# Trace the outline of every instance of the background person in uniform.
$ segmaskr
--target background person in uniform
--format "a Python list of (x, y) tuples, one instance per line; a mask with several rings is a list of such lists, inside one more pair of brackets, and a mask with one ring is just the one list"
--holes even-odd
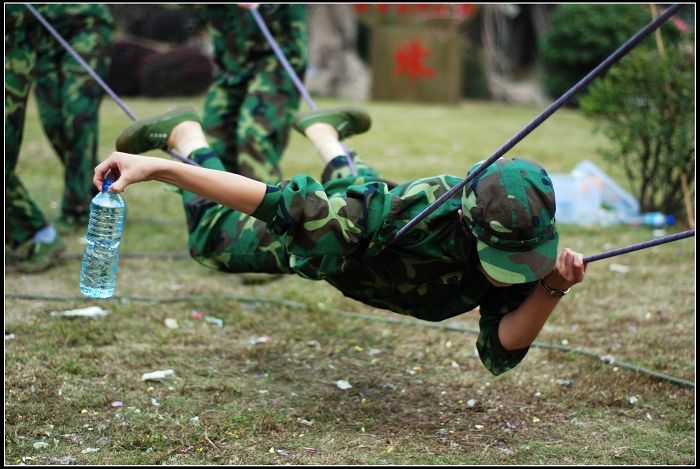
[[(20, 270), (31, 272), (43, 270), (51, 266), (65, 247), (54, 226), (64, 233), (86, 225), (90, 202), (96, 192), (92, 184), (93, 168), (97, 162), (98, 130), (98, 117), (102, 94), (100, 86), (73, 58), (23, 4), (5, 5), (6, 28), (5, 35), (5, 179), (6, 248), (10, 248), (10, 258), (18, 261)], [(59, 217), (52, 226), (32, 199), (15, 172), (24, 128), (27, 99), (33, 83), (43, 129), (64, 166), (64, 190)], [(97, 73), (105, 77), (108, 65), (107, 49), (111, 40), (113, 25), (112, 17), (106, 6), (98, 4), (46, 4), (37, 6), (38, 11)]]
[(299, 77), (303, 77), (307, 61), (306, 4), (212, 4), (199, 7), (203, 19), (207, 22), (214, 49), (214, 61), (217, 66), (214, 82), (206, 95), (202, 125), (209, 138), (212, 148), (218, 152), (226, 170), (267, 183), (277, 183), (281, 178), (280, 161), (288, 142), (291, 123), (299, 105), (300, 95), (248, 9), (257, 8), (277, 43)]

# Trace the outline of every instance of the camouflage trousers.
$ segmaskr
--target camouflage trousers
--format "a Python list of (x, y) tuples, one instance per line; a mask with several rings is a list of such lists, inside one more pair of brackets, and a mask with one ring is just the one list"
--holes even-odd
[[(282, 154), (288, 143), (291, 123), (299, 104), (299, 93), (275, 56), (271, 55), (255, 63), (254, 67), (246, 72), (245, 76), (231, 77), (224, 74), (215, 81), (206, 96), (202, 124), (212, 148), (220, 155), (226, 170), (269, 184), (276, 183), (281, 179), (280, 162)], [(303, 77), (303, 68), (296, 72)]]
[[(43, 129), (65, 168), (64, 178), (65, 186), (61, 207), (62, 214), (83, 217), (87, 215), (91, 198), (96, 194), (92, 181), (97, 159), (98, 114), (103, 92), (95, 80), (72, 58), (43, 26), (20, 5), (21, 10), (6, 12), (5, 61), (5, 167), (6, 189), (5, 203), (6, 217), (6, 244), (15, 247), (32, 237), (34, 233), (46, 225), (46, 220), (15, 172), (23, 135), (27, 101), (32, 84), (36, 84), (35, 92)], [(108, 68), (107, 48), (111, 39), (112, 27), (104, 23), (86, 20), (89, 25), (71, 22), (53, 24), (61, 35), (98, 74), (106, 76)]]
[[(295, 272), (290, 268), (289, 255), (284, 243), (284, 236), (268, 232), (266, 223), (253, 217), (220, 205), (189, 192), (183, 191), (183, 200), (188, 226), (189, 238), (188, 245), (191, 256), (204, 266), (221, 271), (235, 273), (257, 273), (290, 274)], [(345, 156), (340, 156), (333, 159), (324, 169), (320, 180), (324, 184), (336, 179), (347, 178), (352, 175)], [(202, 149), (194, 152), (192, 158), (205, 168), (226, 171), (216, 152), (210, 149)], [(365, 179), (379, 177), (376, 171), (357, 158), (353, 158), (357, 174), (352, 181), (360, 183)]]

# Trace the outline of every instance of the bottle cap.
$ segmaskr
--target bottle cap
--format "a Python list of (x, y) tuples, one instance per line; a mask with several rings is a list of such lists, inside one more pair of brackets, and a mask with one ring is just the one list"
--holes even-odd
[(675, 216), (673, 215), (667, 215), (666, 220), (668, 226), (671, 226), (675, 224), (676, 220)]
[(117, 180), (112, 178), (108, 178), (104, 180), (102, 187), (102, 191), (108, 191), (109, 187)]

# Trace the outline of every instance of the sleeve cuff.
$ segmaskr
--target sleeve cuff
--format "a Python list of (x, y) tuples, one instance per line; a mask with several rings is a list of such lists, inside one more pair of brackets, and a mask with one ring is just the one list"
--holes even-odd
[(265, 194), (259, 206), (251, 215), (251, 216), (267, 223), (270, 223), (276, 214), (279, 201), (282, 196), (282, 192), (278, 186), (267, 185)]
[(504, 348), (498, 336), (497, 331), (491, 335), (490, 341), (491, 340), (492, 349), (494, 353), (497, 357), (501, 358), (505, 361), (511, 361), (517, 358), (519, 362), (524, 356), (526, 354), (530, 347), (528, 346), (521, 349), (512, 350), (508, 350)]
[(494, 375), (499, 375), (513, 368), (519, 364), (526, 355), (529, 350), (529, 346), (521, 349), (513, 350), (506, 350), (501, 343), (496, 331), (486, 337), (484, 342), (477, 342), (477, 347), (480, 359), (486, 368)]

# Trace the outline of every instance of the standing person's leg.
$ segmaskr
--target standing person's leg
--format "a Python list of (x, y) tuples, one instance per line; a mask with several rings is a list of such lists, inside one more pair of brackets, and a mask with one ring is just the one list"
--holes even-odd
[(22, 261), (20, 269), (29, 272), (44, 270), (52, 265), (65, 247), (61, 239), (47, 222), (42, 212), (32, 200), (28, 192), (16, 174), (16, 167), (23, 135), (27, 100), (35, 72), (37, 41), (41, 34), (40, 25), (35, 21), (30, 21), (28, 12), (23, 5), (8, 5), (6, 10), (5, 59), (5, 199), (5, 244), (13, 251), (10, 256)]
[(280, 166), (283, 153), (288, 145), (292, 121), (299, 105), (300, 98), (298, 92), (282, 67), (274, 56), (271, 55), (255, 64), (254, 77), (248, 85), (248, 91), (241, 106), (237, 134), (238, 158), (239, 174), (270, 184), (278, 182), (282, 177)]
[[(227, 76), (218, 78), (210, 87), (205, 98), (202, 124), (211, 148), (221, 155), (221, 159), (227, 171), (240, 174), (238, 166), (238, 152), (237, 131), (239, 124), (240, 107), (244, 98), (246, 87), (244, 83), (234, 84)], [(243, 77), (238, 77), (237, 81), (242, 80)]]
[[(65, 172), (64, 178), (65, 184), (60, 216), (56, 224), (60, 231), (68, 232), (86, 223), (89, 212), (90, 201), (95, 194), (95, 189), (92, 183), (93, 169), (97, 162), (98, 137), (99, 127), (98, 123), (99, 111), (103, 93), (99, 85), (51, 36), (41, 51), (40, 70), (36, 91), (41, 116), (45, 131), (64, 166)], [(68, 27), (61, 28), (62, 35), (85, 61), (100, 75), (105, 77), (108, 71), (109, 58), (107, 52), (112, 33), (111, 25), (97, 17), (81, 19), (84, 27), (77, 28), (68, 17), (65, 22)]]

